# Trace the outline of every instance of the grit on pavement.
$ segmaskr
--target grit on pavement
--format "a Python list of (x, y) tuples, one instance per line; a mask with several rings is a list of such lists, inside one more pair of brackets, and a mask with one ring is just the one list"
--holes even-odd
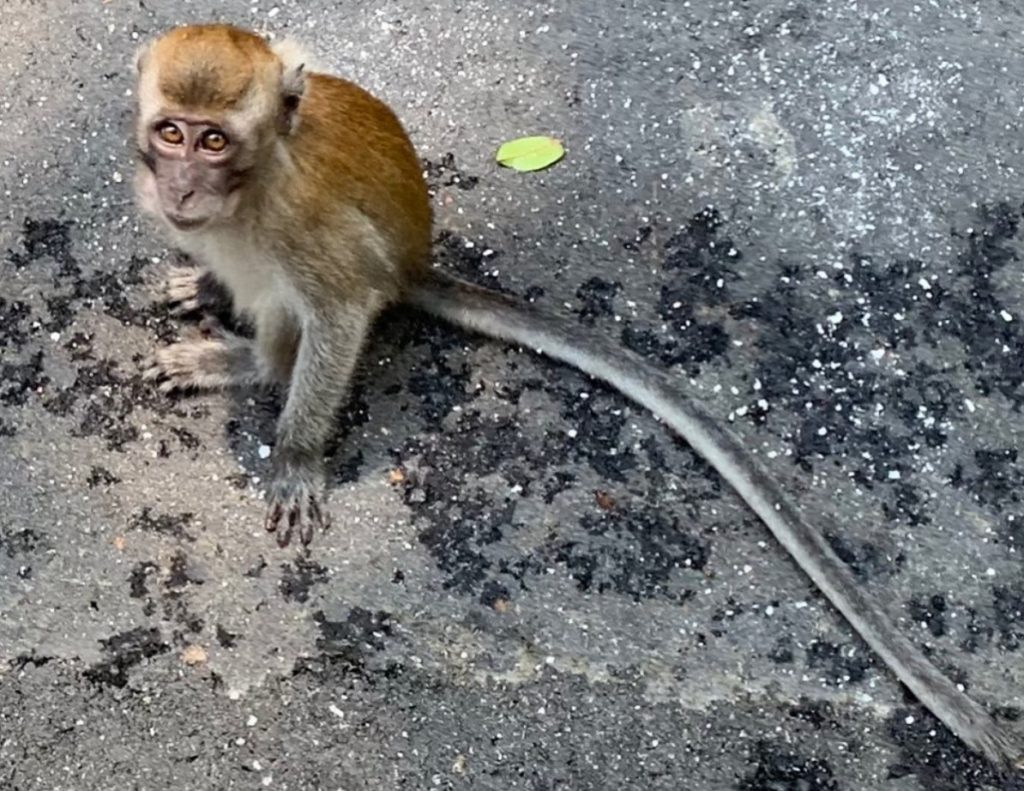
[[(177, 256), (132, 207), (133, 54), (141, 41), (177, 23), (218, 19), (304, 40), (326, 67), (367, 87), (394, 106), (422, 155), (436, 214), (438, 260), (455, 272), (578, 317), (579, 333), (608, 336), (668, 369), (762, 457), (898, 626), (988, 709), (1012, 720), (1024, 711), (1024, 457), (1024, 275), (1022, 271), (1024, 16), (1015, 2), (565, 0), (549, 4), (392, 0), (175, 2), (4, 0), (0, 19), (0, 788), (18, 791), (117, 789), (800, 789), (806, 791), (1024, 789), (965, 748), (905, 692), (716, 474), (651, 416), (604, 387), (552, 362), (409, 313), (387, 315), (372, 342), (331, 448), (328, 489), (334, 526), (306, 551), (280, 550), (263, 530), (262, 488), (279, 396), (261, 392), (165, 397), (139, 377), (146, 355), (184, 326), (157, 302), (161, 269)], [(498, 167), (493, 153), (505, 139), (547, 133), (565, 141), (567, 157), (548, 170), (527, 175)]]

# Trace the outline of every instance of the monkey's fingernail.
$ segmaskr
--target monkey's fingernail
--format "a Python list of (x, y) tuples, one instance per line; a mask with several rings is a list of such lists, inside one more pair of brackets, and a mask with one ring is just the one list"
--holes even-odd
[(292, 530), (291, 526), (288, 526), (287, 529), (280, 531), (277, 535), (277, 541), (279, 548), (286, 548), (290, 542)]
[(298, 506), (294, 506), (289, 510), (288, 519), (288, 523), (289, 529), (294, 528), (299, 521), (300, 513)]
[(280, 504), (275, 504), (268, 513), (265, 524), (265, 527), (268, 532), (273, 532), (276, 530), (282, 514), (282, 508)]

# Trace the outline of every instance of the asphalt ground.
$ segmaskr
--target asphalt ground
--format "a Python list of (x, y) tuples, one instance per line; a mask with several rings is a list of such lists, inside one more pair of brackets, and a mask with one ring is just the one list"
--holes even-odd
[[(306, 552), (278, 549), (262, 529), (261, 487), (278, 399), (272, 393), (165, 398), (139, 378), (143, 357), (182, 326), (154, 301), (161, 267), (176, 256), (131, 205), (132, 53), (142, 40), (180, 22), (219, 19), (304, 39), (329, 69), (360, 82), (393, 105), (419, 148), (435, 195), (438, 258), (455, 272), (577, 315), (581, 332), (611, 336), (670, 370), (760, 454), (904, 632), (989, 709), (1014, 718), (1024, 705), (1021, 408), (1024, 403), (1024, 280), (1021, 263), (1023, 18), (1017, 3), (782, 2), (363, 2), (197, 3), (3, 0), (0, 16), (0, 781), (2, 789), (783, 789), (787, 791), (1024, 789), (965, 749), (899, 686), (710, 468), (643, 411), (574, 371), (411, 314), (387, 316), (370, 348), (331, 453), (329, 491), (335, 526)], [(518, 174), (494, 164), (498, 144), (524, 134), (552, 134), (565, 141), (567, 157), (544, 173)]]

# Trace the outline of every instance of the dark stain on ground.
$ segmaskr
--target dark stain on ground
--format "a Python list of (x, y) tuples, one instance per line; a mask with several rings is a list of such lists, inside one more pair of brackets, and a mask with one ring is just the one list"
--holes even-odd
[(996, 586), (993, 590), (994, 623), (999, 635), (998, 645), (1002, 649), (1008, 651), (1015, 651), (1019, 649), (1024, 635), (1024, 585), (1020, 584)]
[[(492, 263), (501, 256), (493, 249), (487, 255), (488, 248), (484, 248), (456, 233), (446, 229), (440, 231), (434, 241), (433, 254), (434, 260), (441, 264), (444, 269), (467, 281), (504, 293), (511, 293), (510, 289), (503, 285), (498, 278), (494, 276)], [(458, 331), (464, 335), (465, 331)]]
[(194, 515), (190, 512), (183, 512), (175, 515), (154, 513), (154, 509), (150, 506), (145, 506), (141, 511), (131, 516), (128, 523), (128, 529), (145, 531), (167, 536), (179, 540), (196, 541), (195, 537), (185, 529), (192, 521)]
[(969, 491), (981, 504), (991, 507), (998, 512), (1009, 506), (1020, 504), (1022, 487), (1024, 487), (1024, 467), (1018, 465), (1018, 450), (1014, 448), (981, 448), (975, 450), (972, 468), (965, 469), (963, 464), (957, 463), (949, 480), (951, 486)]
[(826, 729), (830, 731), (838, 730), (840, 726), (840, 720), (836, 715), (832, 705), (828, 701), (812, 700), (802, 696), (797, 703), (791, 706), (788, 713), (790, 717), (813, 726), (815, 730)]
[(218, 644), (222, 647), (230, 649), (236, 646), (240, 635), (232, 632), (228, 630), (220, 624), (216, 624), (215, 633)]
[(192, 636), (201, 632), (205, 625), (204, 620), (189, 609), (188, 588), (203, 585), (205, 581), (197, 569), (191, 566), (187, 555), (179, 549), (171, 557), (162, 581), (160, 593), (161, 614), (163, 621), (172, 625), (172, 639), (175, 645), (182, 646), (190, 644)]
[(786, 636), (777, 639), (774, 645), (768, 653), (768, 657), (777, 664), (789, 664), (793, 662), (795, 658), (792, 639)]
[(775, 745), (763, 740), (757, 743), (753, 760), (757, 762), (755, 768), (737, 784), (738, 791), (809, 791), (839, 791), (840, 787), (834, 777), (834, 773), (829, 763), (823, 759), (811, 758), (793, 754), (789, 745)]
[(323, 655), (343, 659), (356, 666), (363, 666), (368, 653), (384, 651), (386, 639), (392, 635), (392, 617), (389, 613), (379, 610), (375, 612), (359, 607), (353, 607), (343, 621), (330, 621), (322, 611), (315, 612), (313, 618), (321, 632), (317, 640), (317, 647)]
[(587, 325), (594, 325), (596, 317), (608, 317), (614, 315), (613, 302), (615, 296), (621, 289), (621, 283), (606, 281), (598, 277), (592, 277), (577, 289), (576, 297), (583, 304), (576, 312), (581, 322)]
[[(44, 407), (55, 414), (66, 415), (80, 402), (84, 402), (78, 412), (79, 425), (72, 433), (76, 436), (96, 436), (104, 440), (110, 450), (124, 451), (126, 445), (137, 440), (142, 432), (128, 419), (138, 407), (145, 407), (161, 415), (175, 410), (175, 405), (162, 397), (150, 384), (143, 382), (137, 374), (127, 375), (121, 372), (118, 361), (104, 359), (79, 366), (75, 384), (67, 391), (44, 403)], [(183, 416), (183, 410), (177, 409), (176, 413)]]
[(93, 465), (86, 481), (89, 488), (94, 488), (98, 486), (110, 486), (121, 482), (121, 479), (116, 476), (107, 469), (99, 465)]
[(151, 577), (157, 574), (159, 569), (158, 564), (152, 561), (140, 561), (133, 566), (130, 572), (128, 580), (129, 584), (129, 594), (131, 598), (144, 599), (143, 611), (145, 615), (150, 616), (155, 612), (156, 606), (150, 595), (149, 583)]
[(868, 669), (877, 665), (874, 656), (863, 646), (858, 643), (854, 652), (847, 646), (839, 645), (816, 638), (808, 647), (806, 657), (807, 667), (822, 673), (824, 682), (832, 686), (843, 687), (863, 681)]
[(21, 406), (25, 404), (31, 393), (43, 390), (50, 381), (49, 377), (43, 373), (43, 351), (37, 351), (29, 356), (28, 361), (21, 363), (4, 363), (0, 368), (0, 403), (9, 407)]
[[(669, 584), (677, 568), (701, 569), (707, 558), (707, 545), (681, 527), (677, 517), (644, 503), (644, 497), (622, 501), (623, 507), (595, 508), (580, 515), (577, 528), (569, 531), (555, 529), (515, 560), (507, 558), (506, 533), (520, 529), (514, 515), (518, 500), (535, 492), (548, 501), (573, 481), (572, 475), (562, 475), (561, 466), (586, 461), (609, 478), (625, 479), (621, 471), (637, 466), (631, 451), (618, 454), (627, 463), (616, 464), (608, 449), (616, 447), (623, 417), (614, 415), (615, 407), (596, 398), (582, 399), (569, 388), (564, 394), (573, 423), (582, 427), (577, 438), (570, 441), (563, 432), (544, 432), (544, 442), (533, 442), (511, 417), (485, 416), (475, 409), (463, 409), (455, 420), (454, 430), (407, 439), (400, 458), (416, 460), (414, 473), (407, 476), (404, 487), (405, 502), (422, 521), (418, 537), (447, 576), (445, 586), (486, 599), (485, 591), (495, 586), (506, 599), (509, 587), (528, 587), (531, 575), (544, 574), (552, 562), (563, 566), (582, 591), (614, 591), (635, 599), (658, 596), (678, 601), (691, 595), (677, 583)], [(497, 497), (479, 480), (499, 473), (508, 481), (509, 495)], [(696, 502), (707, 494), (698, 485)], [(657, 452), (650, 445), (643, 453)]]
[(916, 623), (924, 624), (934, 637), (942, 637), (946, 632), (946, 617), (947, 605), (945, 596), (941, 594), (934, 594), (930, 596), (913, 596), (907, 605), (910, 616)]
[[(721, 312), (718, 308), (729, 300), (728, 284), (738, 277), (735, 267), (743, 257), (730, 238), (718, 234), (724, 222), (715, 209), (706, 209), (693, 216), (684, 227), (670, 237), (663, 247), (662, 269), (667, 278), (660, 289), (657, 306), (659, 316), (667, 323), (668, 333), (661, 333), (626, 321), (620, 337), (624, 346), (665, 366), (682, 365), (690, 375), (696, 375), (700, 365), (725, 354), (728, 348), (728, 335), (721, 321), (708, 321), (707, 318)], [(640, 234), (635, 244), (642, 244), (647, 235)]]
[(0, 551), (19, 565), (15, 573), (20, 579), (27, 580), (32, 578), (34, 572), (33, 559), (41, 559), (45, 562), (49, 560), (52, 546), (47, 536), (31, 528), (26, 528), (15, 530), (8, 527), (0, 527)]
[(437, 163), (427, 158), (421, 159), (421, 164), (426, 178), (429, 194), (433, 197), (444, 187), (454, 186), (461, 190), (469, 191), (475, 188), (480, 180), (477, 176), (467, 175), (456, 165), (454, 155), (450, 152), (446, 152)]
[[(843, 319), (836, 325), (823, 323), (820, 305), (806, 297), (817, 292), (810, 283), (817, 271), (780, 261), (777, 287), (731, 308), (734, 318), (758, 320), (756, 377), (768, 402), (782, 405), (781, 415), (803, 415), (795, 432), (797, 459), (808, 470), (819, 456), (844, 455), (857, 481), (885, 500), (885, 515), (918, 524), (927, 524), (926, 500), (907, 482), (892, 482), (891, 474), (907, 471), (917, 443), (938, 447), (947, 441), (940, 427), (942, 419), (954, 418), (964, 410), (964, 394), (950, 384), (944, 373), (924, 363), (915, 364), (894, 384), (888, 376), (857, 369), (866, 349), (885, 348), (896, 350), (915, 344), (936, 345), (953, 339), (962, 345), (967, 367), (981, 393), (1003, 393), (1018, 410), (1024, 399), (1024, 332), (1019, 321), (1006, 321), (1009, 312), (1000, 301), (996, 275), (1009, 266), (1020, 265), (1014, 245), (1020, 213), (1005, 204), (980, 209), (976, 229), (953, 237), (962, 244), (951, 265), (953, 274), (937, 278), (929, 275), (942, 269), (913, 260), (881, 261), (855, 253), (847, 266), (833, 276), (834, 306)], [(981, 499), (1002, 503), (1013, 488), (1014, 476), (997, 468), (1015, 461), (998, 455), (978, 462), (996, 466), (996, 475), (965, 476), (959, 480)], [(884, 429), (850, 420), (850, 415), (866, 412), (879, 402), (901, 421)], [(928, 290), (919, 284), (927, 277)]]
[(50, 257), (60, 265), (62, 274), (68, 274), (74, 267), (74, 261), (71, 255), (71, 237), (70, 233), (73, 223), (69, 221), (65, 222), (51, 218), (40, 220), (26, 218), (23, 224), (21, 241), (23, 252), (8, 251), (8, 259), (17, 269), (21, 269), (45, 257)]
[(398, 347), (425, 344), (427, 348), (417, 353), (406, 381), (406, 390), (419, 400), (418, 406), (422, 417), (430, 427), (439, 427), (441, 422), (454, 408), (471, 400), (473, 396), (467, 391), (470, 378), (469, 366), (463, 362), (454, 366), (445, 360), (445, 352), (450, 349), (457, 348), (463, 343), (464, 334), (443, 324), (431, 322), (419, 324), (389, 316), (388, 329), (393, 332)]
[(32, 554), (48, 549), (50, 545), (45, 535), (32, 528), (25, 528), (18, 530), (13, 530), (9, 528), (1, 528), (0, 533), (0, 548), (9, 558), (14, 559), (18, 557)]
[(823, 535), (835, 553), (850, 569), (858, 578), (865, 581), (877, 574), (887, 577), (896, 575), (901, 571), (906, 559), (905, 554), (901, 551), (888, 551), (868, 541), (856, 541), (840, 534), (825, 530)]
[(28, 342), (28, 331), (22, 326), (32, 313), (27, 303), (19, 301), (9, 301), (0, 296), (0, 347), (7, 348), (17, 348)]
[(298, 557), (293, 566), (290, 562), (281, 565), (282, 574), (279, 583), (279, 589), (283, 598), (287, 601), (303, 603), (307, 601), (314, 585), (322, 584), (328, 581), (328, 569), (305, 557)]
[[(121, 450), (140, 435), (127, 418), (140, 405), (164, 414), (174, 406), (136, 376), (120, 373), (114, 360), (94, 361), (91, 335), (76, 331), (63, 346), (73, 363), (93, 362), (79, 367), (75, 384), (56, 393), (49, 388), (50, 378), (44, 374), (45, 358), (43, 349), (27, 350), (37, 330), (24, 328), (33, 317), (30, 307), (24, 302), (0, 300), (0, 339), (13, 351), (24, 351), (21, 362), (5, 362), (0, 371), (0, 404), (21, 407), (34, 392), (44, 398), (43, 404), (53, 415), (70, 416), (84, 399), (76, 436), (98, 435), (107, 440), (109, 448)], [(51, 218), (41, 219), (27, 218), (24, 223), (20, 251), (8, 251), (8, 259), (18, 269), (52, 260), (54, 292), (44, 298), (47, 316), (38, 316), (36, 327), (51, 332), (62, 332), (74, 322), (79, 311), (100, 309), (122, 323), (150, 327), (159, 334), (173, 332), (166, 310), (158, 307), (133, 308), (126, 295), (127, 289), (142, 283), (142, 271), (149, 262), (136, 256), (114, 269), (87, 274), (72, 253), (72, 223)]]
[[(971, 751), (940, 722), (922, 707), (897, 708), (889, 718), (889, 731), (900, 750), (899, 760), (889, 767), (889, 776), (894, 779), (914, 775), (922, 788), (932, 791), (978, 791), (997, 788), (1003, 791), (1024, 791), (1024, 777), (1018, 772), (1003, 772), (981, 756)], [(1011, 722), (1006, 727), (1020, 726)], [(1007, 715), (1016, 715), (1008, 710)]]
[(100, 685), (108, 685), (122, 688), (127, 685), (131, 668), (152, 657), (168, 652), (171, 648), (161, 639), (159, 629), (139, 627), (116, 635), (100, 642), (104, 651), (108, 654), (108, 658), (83, 672), (83, 678)]
[(678, 589), (669, 584), (680, 569), (700, 571), (705, 567), (709, 553), (708, 545), (685, 530), (676, 519), (662, 512), (638, 506), (636, 510), (592, 513), (584, 513), (579, 524), (589, 535), (589, 541), (557, 541), (538, 550), (539, 560), (551, 557), (568, 568), (580, 591), (603, 593), (611, 591), (631, 598), (635, 601), (657, 597), (680, 602), (695, 595), (689, 588)]

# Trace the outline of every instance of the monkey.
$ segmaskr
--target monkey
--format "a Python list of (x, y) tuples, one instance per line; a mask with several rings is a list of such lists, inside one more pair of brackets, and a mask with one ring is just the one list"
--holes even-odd
[(530, 349), (605, 382), (659, 418), (714, 467), (764, 523), (807, 576), (915, 697), (966, 744), (998, 764), (1024, 768), (1024, 743), (1018, 733), (1001, 724), (943, 675), (856, 582), (855, 577), (740, 440), (696, 401), (683, 396), (671, 374), (605, 339), (582, 336), (571, 319), (444, 273), (431, 262), (432, 216), (427, 186), (413, 144), (392, 108), (354, 83), (313, 68), (297, 43), (275, 42), (227, 23), (176, 27), (145, 44), (137, 54), (136, 193), (139, 208), (167, 233), (169, 241), (198, 261), (202, 269), (175, 273), (168, 297), (182, 307), (198, 306), (204, 281), (219, 283), (229, 294), (233, 311), (254, 327), (252, 338), (215, 324), (156, 351), (142, 374), (165, 391), (277, 385), (286, 390), (272, 452), (265, 527), (284, 548), (296, 534), (304, 546), (330, 522), (319, 493), (325, 448), (357, 362), (378, 315), (391, 306), (408, 306), (462, 328)]

